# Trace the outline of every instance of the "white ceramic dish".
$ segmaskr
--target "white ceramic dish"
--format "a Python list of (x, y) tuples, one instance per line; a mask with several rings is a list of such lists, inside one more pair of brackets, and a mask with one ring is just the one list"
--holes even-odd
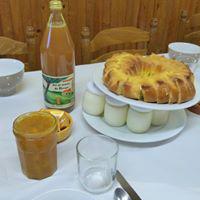
[(151, 143), (164, 141), (174, 137), (180, 133), (182, 131), (186, 124), (187, 118), (185, 111), (186, 110), (179, 110), (177, 111), (171, 111), (169, 118), (169, 119), (166, 125), (160, 127), (152, 126), (151, 127), (146, 133), (134, 133), (128, 130), (127, 126), (126, 125), (121, 127), (113, 127), (108, 125), (101, 116), (95, 116), (89, 115), (83, 112), (83, 115), (88, 124), (93, 128), (99, 132), (105, 135), (121, 141), (129, 142), (134, 143)]
[(28, 199), (35, 200), (94, 200), (90, 195), (84, 192), (78, 191), (79, 190), (62, 189), (54, 189), (56, 190), (51, 190), (47, 192), (40, 194), (33, 198), (32, 199), (30, 198)]
[(196, 64), (199, 60), (200, 56), (200, 46), (191, 43), (177, 42), (173, 42), (175, 43), (170, 43), (168, 46), (168, 52), (169, 58), (175, 59), (180, 61), (186, 64), (190, 67), (193, 72), (195, 71), (197, 66)]
[(0, 59), (0, 96), (8, 96), (13, 94), (16, 92), (16, 88), (22, 79), (24, 71), (24, 65), (21, 61), (14, 59)]
[(179, 104), (165, 104), (149, 103), (142, 101), (132, 99), (124, 97), (120, 95), (118, 95), (108, 90), (108, 88), (104, 85), (102, 80), (103, 74), (104, 65), (102, 62), (102, 65), (97, 68), (93, 76), (93, 80), (95, 84), (101, 91), (107, 95), (116, 99), (123, 102), (128, 104), (134, 106), (141, 108), (145, 108), (155, 110), (177, 110), (184, 109), (190, 107), (194, 105), (200, 101), (200, 85), (195, 82), (196, 93), (195, 97), (191, 100), (187, 102)]
[(200, 46), (190, 43), (180, 42), (173, 42), (175, 43), (170, 43), (168, 46), (169, 50), (172, 50), (178, 53), (181, 53), (191, 55), (198, 54), (199, 57), (200, 55)]

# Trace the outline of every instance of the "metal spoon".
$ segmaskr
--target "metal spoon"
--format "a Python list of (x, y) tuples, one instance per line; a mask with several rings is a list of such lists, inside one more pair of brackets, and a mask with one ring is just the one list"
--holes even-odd
[(114, 200), (131, 200), (131, 199), (127, 192), (121, 188), (116, 188), (114, 194)]

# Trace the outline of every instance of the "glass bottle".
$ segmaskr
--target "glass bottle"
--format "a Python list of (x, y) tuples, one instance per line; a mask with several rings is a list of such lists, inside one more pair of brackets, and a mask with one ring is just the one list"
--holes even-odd
[(75, 101), (75, 93), (74, 74), (75, 56), (74, 45), (72, 40), (70, 34), (69, 30), (62, 14), (62, 2), (59, 0), (50, 0), (50, 8), (51, 12), (47, 26), (45, 31), (43, 37), (40, 48), (41, 58), (41, 64), (43, 80), (43, 86), (45, 106), (49, 108), (60, 109), (70, 112), (73, 110)]

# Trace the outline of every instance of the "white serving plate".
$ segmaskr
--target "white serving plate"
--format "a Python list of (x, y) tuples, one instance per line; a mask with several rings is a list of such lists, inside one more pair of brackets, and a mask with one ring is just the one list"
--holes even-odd
[(164, 141), (174, 137), (180, 133), (186, 125), (187, 117), (185, 110), (178, 110), (176, 111), (171, 111), (170, 114), (168, 122), (163, 126), (151, 126), (151, 127), (147, 132), (143, 133), (136, 133), (132, 132), (128, 129), (126, 125), (121, 127), (113, 127), (107, 124), (104, 120), (102, 116), (93, 116), (83, 112), (83, 115), (88, 124), (93, 128), (99, 132), (105, 135), (121, 141), (129, 142), (134, 143), (151, 143)]
[(47, 192), (42, 193), (31, 199), (31, 198), (28, 199), (35, 200), (94, 200), (90, 195), (84, 192), (78, 191), (79, 190), (62, 189), (54, 189), (56, 190), (51, 190)]
[(111, 97), (113, 97), (113, 98), (128, 104), (131, 105), (142, 108), (144, 108), (156, 110), (177, 110), (184, 109), (190, 107), (194, 105), (200, 101), (200, 88), (199, 83), (198, 85), (196, 80), (195, 83), (196, 94), (193, 99), (187, 102), (179, 104), (166, 104), (148, 103), (143, 101), (131, 99), (120, 95), (118, 95), (112, 92), (103, 84), (103, 79), (102, 81), (104, 65), (105, 64), (101, 63), (101, 67), (100, 65), (95, 71), (93, 76), (93, 80), (95, 84), (102, 92)]

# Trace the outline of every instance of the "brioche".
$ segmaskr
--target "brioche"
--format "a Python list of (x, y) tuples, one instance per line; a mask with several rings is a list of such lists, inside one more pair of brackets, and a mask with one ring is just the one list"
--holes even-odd
[(123, 52), (123, 53), (113, 55), (113, 56), (106, 61), (103, 73), (103, 81), (106, 87), (111, 91), (115, 93), (132, 99), (141, 100), (146, 102), (159, 103), (182, 103), (190, 100), (195, 96), (194, 78), (193, 74), (187, 65), (184, 64), (175, 60), (168, 59), (164, 57), (153, 54), (149, 56), (133, 55), (132, 54)]

